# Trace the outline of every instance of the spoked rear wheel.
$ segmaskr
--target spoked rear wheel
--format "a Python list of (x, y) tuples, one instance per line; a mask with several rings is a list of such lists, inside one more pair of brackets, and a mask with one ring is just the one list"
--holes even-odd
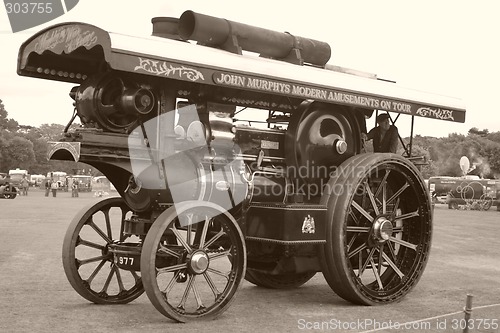
[(122, 198), (108, 198), (83, 209), (74, 217), (65, 235), (62, 252), (64, 270), (71, 285), (81, 296), (90, 301), (99, 304), (124, 304), (132, 301), (141, 295), (144, 291), (139, 274), (132, 270), (126, 270), (119, 268), (110, 249), (111, 245), (127, 241), (138, 244), (138, 240), (133, 240), (123, 235), (123, 222), (130, 212)]
[(243, 236), (235, 219), (221, 207), (213, 203), (197, 201), (186, 201), (168, 209), (161, 214), (152, 225), (146, 236), (141, 256), (141, 271), (146, 292), (151, 302), (160, 313), (176, 321), (183, 322), (199, 319), (215, 318), (226, 310), (232, 301), (243, 279), (246, 269), (246, 249)]
[(414, 287), (422, 275), (428, 258), (431, 241), (432, 221), (430, 199), (423, 180), (413, 164), (399, 155), (391, 154), (362, 154), (347, 160), (330, 180), (321, 202), (328, 206), (327, 239), (322, 258), (324, 275), (331, 288), (342, 298), (357, 304), (373, 305), (398, 301)]

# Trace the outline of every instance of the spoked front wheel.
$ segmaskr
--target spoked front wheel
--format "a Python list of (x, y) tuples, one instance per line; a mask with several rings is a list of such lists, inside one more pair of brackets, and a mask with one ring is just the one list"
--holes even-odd
[(141, 256), (141, 272), (146, 292), (151, 302), (160, 313), (179, 322), (184, 322), (204, 318), (215, 318), (228, 308), (243, 279), (246, 269), (246, 249), (243, 236), (235, 219), (221, 207), (213, 203), (197, 201), (187, 201), (175, 205), (162, 213), (152, 225), (146, 236)]
[(423, 180), (415, 166), (401, 156), (393, 154), (362, 154), (354, 157), (343, 163), (329, 182), (321, 203), (328, 206), (327, 227), (327, 243), (324, 248), (323, 259), (323, 273), (331, 288), (342, 298), (357, 304), (373, 305), (398, 301), (414, 287), (422, 275), (427, 261), (431, 244), (432, 221), (430, 199)]
[(115, 244), (131, 241), (127, 244), (138, 244), (138, 240), (127, 239), (123, 234), (123, 222), (130, 211), (122, 198), (108, 198), (81, 210), (73, 219), (66, 233), (63, 244), (62, 255), (64, 271), (71, 285), (81, 296), (90, 301), (99, 304), (122, 304), (130, 302), (140, 296), (144, 291), (139, 274), (133, 270), (122, 270), (115, 261), (111, 248)]

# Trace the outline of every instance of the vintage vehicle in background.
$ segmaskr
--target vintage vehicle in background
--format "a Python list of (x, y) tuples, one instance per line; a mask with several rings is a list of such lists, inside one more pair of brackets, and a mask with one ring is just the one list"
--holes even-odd
[(43, 182), (46, 177), (46, 176), (38, 174), (39, 175), (31, 175), (30, 178), (30, 184), (33, 186), (39, 187), (41, 186)]
[(18, 168), (15, 169), (9, 170), (10, 182), (15, 186), (19, 188), (21, 186), (21, 182), (23, 178), (27, 178), (29, 182), (30, 177), (29, 172), (26, 170)]
[(54, 171), (52, 172), (48, 172), (46, 176), (46, 178), (50, 179), (51, 182), (57, 182), (58, 186), (58, 190), (66, 191), (67, 192), (68, 191), (67, 174), (66, 172), (60, 171)]
[(10, 176), (6, 173), (0, 173), (0, 198), (10, 199), (14, 199), (19, 191), (18, 190), (11, 182)]
[(499, 207), (500, 198), (497, 190), (500, 185), (500, 180), (492, 179), (483, 179), (476, 175), (467, 174), (471, 171), (475, 169), (475, 166), (470, 167), (470, 161), (466, 156), (462, 156), (459, 163), (462, 170), (462, 176), (458, 177), (442, 176), (430, 177), (427, 182), (428, 187), (433, 203), (446, 203), (449, 209), (458, 209), (489, 210), (491, 206), (495, 206)]
[(466, 179), (458, 177), (458, 178), (445, 180), (446, 184), (449, 189), (447, 193), (446, 201), (449, 209), (458, 209), (461, 207), (465, 209), (482, 210), (489, 210), (491, 206), (499, 206), (500, 197), (497, 196), (497, 189), (500, 183), (500, 180), (490, 179)]
[(106, 176), (96, 176), (92, 178), (92, 190), (94, 191), (94, 195), (98, 197), (102, 197), (102, 196), (111, 194), (111, 191), (116, 191), (116, 190), (113, 185), (110, 181)]
[(179, 322), (218, 316), (229, 307), (243, 279), (266, 288), (297, 288), (321, 271), (331, 288), (341, 297), (356, 304), (373, 305), (397, 302), (416, 286), (425, 269), (431, 245), (432, 211), (429, 192), (412, 156), (411, 145), (404, 142), (405, 156), (387, 153), (363, 153), (362, 132), (366, 132), (366, 119), (388, 111), (394, 124), (401, 115), (412, 122), (416, 116), (456, 122), (465, 122), (465, 108), (459, 99), (409, 89), (369, 74), (328, 64), (332, 50), (327, 43), (187, 11), (179, 18), (153, 18), (153, 36), (136, 37), (109, 32), (85, 23), (63, 23), (44, 29), (27, 40), (20, 48), (17, 72), (21, 75), (77, 84), (69, 91), (76, 109), (66, 129), (78, 116), (83, 127), (62, 133), (60, 141), (50, 143), (49, 158), (82, 162), (97, 168), (115, 187), (120, 197), (103, 199), (82, 210), (72, 220), (63, 243), (63, 266), (70, 284), (83, 298), (98, 304), (120, 304), (132, 301), (145, 292), (159, 313)]
[(81, 192), (91, 192), (92, 190), (92, 179), (93, 177), (89, 175), (70, 175), (66, 177), (66, 181), (67, 187), (68, 189), (72, 188), (72, 186), (73, 182), (77, 182), (78, 186), (78, 191)]

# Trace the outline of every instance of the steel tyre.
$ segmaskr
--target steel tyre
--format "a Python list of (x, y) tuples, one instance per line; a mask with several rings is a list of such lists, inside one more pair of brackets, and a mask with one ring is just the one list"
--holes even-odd
[(123, 221), (130, 212), (122, 198), (108, 198), (84, 208), (74, 217), (65, 235), (62, 250), (62, 260), (65, 273), (72, 287), (84, 298), (96, 304), (124, 304), (132, 301), (141, 295), (144, 291), (141, 278), (137, 272), (120, 269), (114, 262), (113, 254), (109, 250), (109, 245), (127, 239), (122, 233)]
[(233, 216), (216, 204), (200, 201), (186, 201), (164, 211), (154, 222), (146, 236), (141, 256), (141, 271), (147, 296), (157, 310), (165, 316), (179, 322), (184, 322), (202, 319), (215, 318), (227, 310), (242, 282), (246, 271), (246, 248), (240, 228)]
[(432, 212), (429, 195), (426, 189), (424, 181), (413, 164), (399, 155), (391, 154), (362, 154), (347, 160), (329, 182), (321, 202), (328, 206), (327, 241), (321, 257), (324, 275), (331, 288), (341, 297), (356, 304), (374, 305), (398, 301), (408, 293), (417, 283), (425, 269), (430, 249), (432, 229)]

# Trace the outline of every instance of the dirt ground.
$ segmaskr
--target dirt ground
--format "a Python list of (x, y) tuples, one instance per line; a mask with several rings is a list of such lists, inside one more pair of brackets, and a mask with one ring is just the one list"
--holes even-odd
[(58, 194), (56, 198), (44, 196), (42, 191), (33, 188), (27, 197), (20, 196), (12, 200), (0, 199), (0, 279), (1, 283), (0, 302), (0, 332), (235, 332), (282, 332), (305, 331), (359, 332), (462, 332), (460, 326), (467, 293), (473, 295), (472, 327), (468, 332), (500, 332), (500, 216), (494, 207), (488, 211), (468, 211), (448, 210), (445, 205), (437, 205), (435, 209), (433, 244), (430, 259), (423, 277), (413, 291), (399, 303), (374, 307), (355, 306), (346, 302), (333, 293), (320, 273), (302, 287), (291, 290), (270, 290), (257, 287), (245, 281), (230, 308), (216, 320), (177, 324), (157, 312), (145, 294), (128, 305), (101, 306), (88, 303), (73, 290), (65, 276), (61, 261), (61, 249), (66, 228), (77, 211), (88, 204), (99, 201), (89, 193), (81, 193), (79, 198), (72, 198), (70, 192)]

